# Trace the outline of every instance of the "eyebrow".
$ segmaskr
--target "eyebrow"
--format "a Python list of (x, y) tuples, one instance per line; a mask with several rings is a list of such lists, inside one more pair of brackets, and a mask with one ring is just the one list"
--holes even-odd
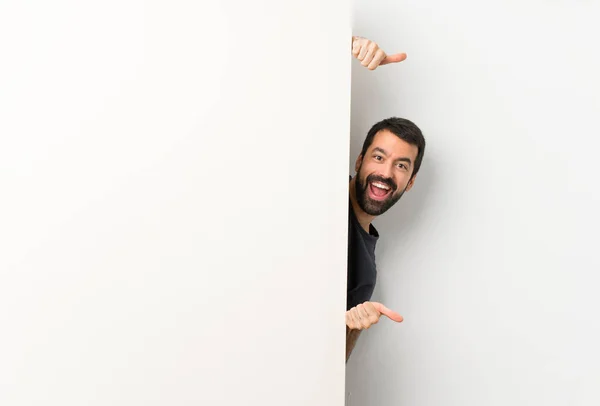
[[(398, 161), (409, 163), (407, 164), (412, 165), (412, 162), (410, 158), (406, 157), (400, 157), (395, 160)], [(379, 147), (374, 147), (373, 151), (375, 152), (379, 152), (385, 155), (388, 155), (386, 151), (383, 149)]]

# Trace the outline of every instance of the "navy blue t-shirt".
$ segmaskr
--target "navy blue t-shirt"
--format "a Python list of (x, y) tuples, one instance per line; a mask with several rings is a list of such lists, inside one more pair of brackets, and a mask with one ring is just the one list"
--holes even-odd
[(347, 310), (366, 301), (370, 301), (376, 282), (377, 272), (375, 258), (375, 251), (376, 243), (379, 237), (378, 232), (373, 225), (370, 225), (370, 231), (368, 234), (359, 223), (356, 217), (350, 201), (349, 214), (348, 239)]

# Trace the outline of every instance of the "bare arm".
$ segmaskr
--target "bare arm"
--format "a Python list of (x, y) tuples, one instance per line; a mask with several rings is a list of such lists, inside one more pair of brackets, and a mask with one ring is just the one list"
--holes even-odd
[(346, 330), (346, 362), (348, 361), (353, 350), (360, 335), (361, 331), (362, 330), (350, 329), (347, 325)]

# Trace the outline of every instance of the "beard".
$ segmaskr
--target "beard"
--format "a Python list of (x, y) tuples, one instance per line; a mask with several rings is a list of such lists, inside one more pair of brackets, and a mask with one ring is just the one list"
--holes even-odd
[[(362, 210), (366, 213), (373, 216), (378, 216), (384, 213), (397, 203), (404, 193), (406, 188), (396, 194), (398, 187), (395, 182), (391, 179), (372, 174), (368, 176), (363, 180), (361, 176), (361, 166), (356, 177), (355, 185), (356, 197), (358, 203)], [(368, 189), (371, 182), (379, 182), (390, 187), (391, 191), (385, 200), (375, 200), (370, 198)]]

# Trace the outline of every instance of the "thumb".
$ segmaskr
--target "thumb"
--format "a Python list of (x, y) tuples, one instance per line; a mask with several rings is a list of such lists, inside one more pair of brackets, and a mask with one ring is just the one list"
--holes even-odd
[(403, 317), (399, 314), (383, 305), (383, 304), (375, 302), (372, 302), (372, 303), (377, 311), (386, 316), (392, 320), (397, 322), (401, 322), (403, 321)]
[(407, 53), (398, 53), (400, 54), (388, 55), (380, 64), (380, 65), (384, 65), (392, 63), (396, 63), (404, 61), (407, 57)]

